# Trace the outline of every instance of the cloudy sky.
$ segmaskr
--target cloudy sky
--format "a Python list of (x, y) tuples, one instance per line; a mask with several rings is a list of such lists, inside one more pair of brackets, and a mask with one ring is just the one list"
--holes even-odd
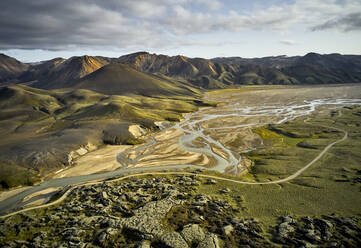
[(321, 53), (361, 54), (361, 0), (193, 0), (0, 0), (0, 52), (10, 55), (27, 62), (44, 60), (56, 57), (69, 57), (73, 55), (99, 55), (115, 57), (137, 51), (146, 51), (171, 55), (180, 54), (191, 57), (203, 57), (208, 58), (224, 56), (258, 57), (278, 55), (303, 55), (311, 51)]

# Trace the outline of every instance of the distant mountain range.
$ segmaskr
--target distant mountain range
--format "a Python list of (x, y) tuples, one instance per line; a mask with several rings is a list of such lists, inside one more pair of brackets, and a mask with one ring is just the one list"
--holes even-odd
[[(109, 94), (114, 86), (116, 94), (122, 93), (153, 94), (163, 87), (169, 88), (170, 84), (176, 87), (186, 88), (191, 86), (197, 88), (209, 89), (224, 88), (240, 85), (269, 84), (326, 84), (361, 83), (361, 55), (353, 55), (329, 54), (323, 55), (309, 52), (306, 56), (296, 56), (292, 57), (282, 56), (258, 58), (225, 57), (212, 59), (192, 58), (181, 56), (171, 56), (151, 54), (144, 52), (139, 52), (115, 58), (85, 56), (68, 58), (70, 59), (57, 58), (47, 61), (31, 64), (23, 63), (11, 57), (4, 55), (0, 55), (0, 85), (23, 83), (36, 88), (47, 89), (72, 88), (81, 88), (90, 89)], [(164, 86), (155, 85), (160, 83)]]

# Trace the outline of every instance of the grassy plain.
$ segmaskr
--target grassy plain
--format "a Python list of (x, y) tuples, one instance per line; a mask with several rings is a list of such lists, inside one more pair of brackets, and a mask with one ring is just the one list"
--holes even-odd
[[(201, 185), (200, 191), (209, 194), (216, 194), (221, 189), (228, 186), (231, 190), (227, 197), (233, 199), (242, 199), (243, 210), (240, 214), (241, 217), (253, 217), (262, 221), (269, 228), (275, 224), (280, 215), (288, 214), (302, 216), (338, 215), (343, 216), (361, 216), (361, 126), (361, 107), (341, 108), (342, 115), (334, 115), (328, 111), (321, 116), (312, 116), (308, 123), (298, 120), (275, 126), (268, 126), (255, 129), (254, 132), (259, 133), (265, 141), (265, 147), (242, 155), (253, 160), (254, 164), (247, 175), (240, 178), (239, 180), (261, 182), (284, 178), (292, 174), (312, 160), (326, 145), (342, 137), (343, 133), (336, 131), (331, 127), (340, 128), (349, 132), (349, 138), (333, 147), (330, 151), (315, 164), (298, 177), (285, 183), (262, 185), (241, 185), (219, 180), (216, 185)], [(316, 148), (305, 148), (296, 145), (303, 140), (311, 144)]]

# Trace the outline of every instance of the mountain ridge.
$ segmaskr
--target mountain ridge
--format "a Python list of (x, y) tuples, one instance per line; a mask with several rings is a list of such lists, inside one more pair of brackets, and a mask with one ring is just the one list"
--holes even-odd
[[(5, 55), (6, 59), (0, 57), (0, 85), (19, 83), (26, 83), (33, 87), (47, 89), (71, 88), (82, 78), (109, 64), (119, 63), (128, 64), (136, 70), (144, 73), (161, 75), (179, 81), (190, 84), (197, 88), (204, 89), (212, 89), (232, 87), (239, 85), (281, 84), (322, 84), (361, 83), (361, 55), (324, 54), (310, 53), (303, 56), (287, 56), (283, 55), (258, 58), (224, 57), (210, 59), (198, 58), (191, 58), (181, 55), (171, 56), (160, 54), (152, 54), (144, 51), (124, 55), (117, 58), (112, 58), (97, 56), (75, 56), (68, 59), (58, 58), (33, 64), (26, 64)], [(16, 66), (10, 72), (6, 70), (6, 65), (3, 61), (11, 61)]]

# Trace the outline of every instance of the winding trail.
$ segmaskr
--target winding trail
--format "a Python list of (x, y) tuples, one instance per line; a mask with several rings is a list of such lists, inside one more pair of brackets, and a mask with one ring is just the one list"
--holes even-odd
[[(232, 179), (216, 176), (200, 174), (196, 173), (184, 172), (153, 172), (139, 173), (125, 176), (107, 181), (107, 183), (112, 182), (119, 181), (134, 177), (150, 175), (194, 175), (199, 177), (219, 180), (226, 181), (239, 184), (254, 185), (277, 184), (286, 182), (296, 178), (302, 174), (306, 170), (319, 160), (328, 150), (338, 143), (342, 142), (348, 138), (348, 132), (344, 130), (338, 128), (332, 127), (334, 129), (343, 132), (344, 136), (340, 139), (333, 142), (326, 146), (313, 160), (293, 174), (285, 178), (277, 180), (265, 182), (249, 182)], [(104, 182), (102, 179), (101, 181), (91, 182), (77, 185), (73, 186), (67, 190), (60, 198), (54, 201), (49, 203), (20, 210), (1, 216), (0, 215), (0, 219), (5, 218), (21, 213), (32, 210), (49, 207), (60, 203), (65, 200), (72, 191), (78, 187), (83, 186), (88, 186), (93, 185), (100, 184)]]

